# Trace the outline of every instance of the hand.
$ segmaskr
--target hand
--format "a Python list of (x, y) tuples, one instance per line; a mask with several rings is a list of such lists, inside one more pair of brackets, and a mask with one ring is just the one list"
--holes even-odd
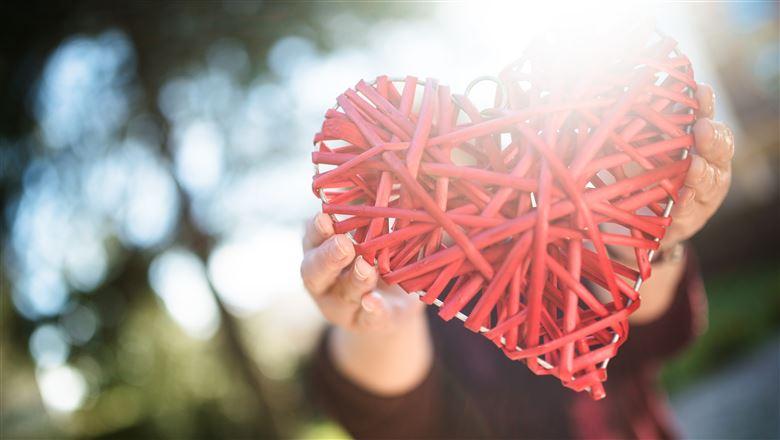
[(304, 257), (301, 266), (301, 273), (304, 284), (327, 320), (336, 326), (328, 337), (328, 351), (335, 367), (348, 378), (368, 391), (383, 395), (399, 395), (407, 392), (419, 384), (431, 369), (433, 356), (433, 348), (422, 302), (413, 295), (408, 295), (396, 286), (389, 286), (378, 280), (377, 270), (359, 256), (355, 259), (355, 250), (351, 240), (345, 235), (334, 233), (333, 223), (328, 215), (320, 213), (307, 226), (303, 241)]
[(715, 98), (712, 88), (708, 85), (699, 84), (696, 94), (699, 104), (698, 119), (693, 128), (695, 139), (695, 148), (691, 151), (692, 161), (683, 188), (680, 192), (678, 201), (672, 210), (673, 221), (661, 244), (662, 249), (669, 249), (678, 243), (691, 237), (701, 229), (714, 214), (722, 203), (729, 189), (731, 181), (731, 162), (735, 151), (733, 133), (724, 123), (713, 121)]
[[(731, 177), (731, 162), (734, 152), (734, 143), (732, 131), (724, 123), (711, 121), (714, 114), (714, 96), (711, 86), (700, 84), (696, 93), (699, 104), (698, 119), (693, 128), (695, 139), (695, 146), (690, 152), (692, 161), (683, 187), (680, 191), (678, 201), (674, 206), (671, 213), (673, 221), (661, 243), (661, 251), (669, 250), (682, 241), (688, 239), (700, 230), (714, 214), (723, 201), (729, 189)], [(679, 261), (654, 264), (653, 275), (643, 283), (641, 288), (642, 300), (640, 308), (630, 316), (631, 324), (644, 324), (654, 321), (664, 314), (672, 302), (685, 266), (683, 260)], [(611, 251), (626, 265), (636, 268), (635, 258), (632, 251), (625, 247), (614, 247)]]
[(410, 316), (421, 315), (425, 305), (412, 295), (408, 295), (396, 286), (389, 286), (379, 280), (377, 270), (360, 256), (355, 257), (355, 251), (351, 240), (343, 234), (335, 234), (332, 221), (328, 215), (321, 213), (307, 224), (305, 235), (303, 239), (304, 257), (301, 266), (301, 275), (305, 286), (327, 320), (337, 326), (349, 331), (379, 333), (392, 331), (403, 325)]

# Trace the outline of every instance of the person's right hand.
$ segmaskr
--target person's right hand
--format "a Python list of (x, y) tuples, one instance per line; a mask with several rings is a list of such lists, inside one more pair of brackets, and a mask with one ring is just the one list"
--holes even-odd
[(320, 213), (306, 225), (306, 231), (303, 240), (304, 256), (301, 266), (301, 274), (304, 285), (315, 301), (326, 319), (333, 324), (346, 330), (358, 332), (391, 332), (401, 326), (411, 317), (422, 313), (425, 305), (413, 295), (406, 294), (397, 285), (390, 286), (380, 281), (375, 268), (360, 256), (355, 257), (355, 250), (352, 242), (346, 235), (334, 233), (333, 223), (328, 215)]

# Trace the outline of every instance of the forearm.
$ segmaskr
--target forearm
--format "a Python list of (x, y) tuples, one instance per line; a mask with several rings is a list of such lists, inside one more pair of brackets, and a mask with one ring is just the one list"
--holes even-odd
[(348, 378), (368, 391), (382, 395), (399, 395), (409, 391), (422, 382), (431, 368), (433, 356), (433, 346), (425, 314), (418, 313), (402, 326), (395, 328), (390, 332), (377, 333), (371, 332), (353, 332), (336, 326), (329, 334), (329, 353), (337, 369)]
[[(646, 324), (660, 317), (671, 305), (686, 266), (686, 252), (683, 244), (675, 244), (658, 251), (653, 259), (651, 275), (648, 279), (644, 280), (639, 290), (641, 301), (640, 307), (630, 316), (629, 321), (634, 324)], [(634, 269), (638, 269), (634, 253), (624, 248), (610, 248), (610, 254), (623, 264)]]
[(634, 324), (646, 324), (662, 316), (671, 305), (677, 290), (685, 269), (686, 261), (685, 257), (674, 259), (668, 259), (658, 262), (652, 264), (652, 275), (648, 280), (644, 281), (639, 291), (641, 298), (641, 305), (630, 317), (630, 322)]

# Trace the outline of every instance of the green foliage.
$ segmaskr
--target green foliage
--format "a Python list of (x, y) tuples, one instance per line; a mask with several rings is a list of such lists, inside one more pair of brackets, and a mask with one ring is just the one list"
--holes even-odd
[(666, 366), (662, 374), (663, 383), (672, 391), (678, 390), (700, 378), (702, 374), (714, 371), (726, 362), (745, 354), (777, 334), (780, 324), (780, 262), (775, 259), (739, 268), (733, 272), (705, 277), (709, 307), (709, 327), (690, 349)]

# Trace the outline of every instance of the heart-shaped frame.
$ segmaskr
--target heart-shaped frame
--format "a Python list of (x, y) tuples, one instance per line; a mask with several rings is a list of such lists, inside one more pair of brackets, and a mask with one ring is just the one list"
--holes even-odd
[[(394, 135), (393, 128), (398, 129), (405, 122), (392, 118), (397, 116), (398, 106), (394, 109), (387, 107), (391, 99), (379, 99), (388, 94), (388, 86), (398, 94), (395, 100), (396, 104), (400, 101), (400, 107), (406, 106), (407, 121), (410, 125), (413, 119), (416, 124), (423, 118), (433, 119), (432, 114), (422, 115), (424, 111), (432, 112), (430, 88), (439, 90), (438, 83), (434, 80), (419, 80), (413, 77), (401, 78), (394, 78), (380, 77), (370, 83), (362, 81), (358, 83), (354, 90), (349, 90), (340, 96), (335, 107), (331, 109), (323, 126), (323, 133), (318, 134), (314, 142), (320, 146), (320, 151), (314, 153), (315, 173), (315, 182), (313, 186), (317, 194), (323, 202), (323, 211), (331, 214), (337, 227), (337, 232), (346, 232), (355, 245), (359, 253), (369, 260), (383, 266), (375, 251), (364, 247), (365, 236), (358, 239), (349, 231), (354, 230), (355, 222), (350, 223), (350, 219), (360, 219), (365, 213), (363, 208), (350, 208), (340, 205), (341, 212), (334, 212), (333, 203), (340, 195), (329, 195), (327, 189), (333, 189), (333, 185), (351, 169), (356, 169), (361, 166), (377, 160), (377, 156), (381, 154), (383, 159), (392, 161), (396, 151), (404, 150), (407, 155), (407, 166), (416, 173), (421, 165), (421, 157), (426, 146), (437, 138), (429, 138), (432, 122), (428, 121), (427, 133), (417, 134), (419, 125), (413, 125), (414, 130), (406, 129), (406, 135), (408, 139), (404, 142), (399, 141), (398, 136), (399, 131)], [(593, 335), (589, 335), (580, 328), (575, 331), (573, 327), (569, 327), (570, 333), (558, 335), (557, 342), (555, 338), (550, 340), (557, 343), (556, 348), (552, 348), (534, 355), (532, 350), (547, 345), (549, 349), (549, 342), (531, 347), (521, 347), (517, 335), (514, 335), (513, 344), (508, 344), (507, 337), (503, 334), (507, 327), (518, 324), (518, 320), (512, 321), (519, 313), (501, 322), (504, 327), (499, 330), (499, 325), (488, 327), (479, 323), (485, 322), (484, 316), (476, 325), (470, 320), (470, 316), (462, 311), (465, 303), (456, 308), (450, 307), (445, 319), (456, 317), (465, 323), (468, 328), (484, 334), (497, 345), (503, 348), (508, 357), (515, 359), (525, 359), (530, 369), (538, 374), (552, 374), (558, 376), (567, 387), (580, 391), (584, 390), (589, 392), (591, 396), (597, 399), (605, 396), (602, 383), (606, 378), (606, 369), (610, 359), (615, 355), (620, 344), (626, 340), (628, 328), (627, 318), (639, 305), (639, 296), (637, 292), (645, 279), (649, 276), (650, 262), (655, 254), (658, 244), (663, 236), (663, 227), (651, 229), (655, 230), (652, 241), (656, 244), (636, 253), (639, 270), (635, 277), (631, 289), (633, 295), (626, 293), (627, 297), (624, 304), (612, 311), (608, 318), (593, 321), (604, 329), (608, 327), (614, 328), (610, 342), (603, 341), (592, 351), (585, 347), (580, 346), (585, 337), (593, 339)], [(693, 144), (691, 132), (692, 125), (695, 120), (694, 112), (696, 108), (696, 104), (693, 98), (695, 87), (692, 70), (686, 57), (681, 54), (672, 40), (659, 33), (660, 40), (659, 45), (665, 42), (667, 50), (664, 55), (667, 59), (670, 53), (674, 55), (673, 61), (664, 67), (657, 59), (646, 59), (643, 64), (636, 68), (646, 76), (647, 72), (651, 72), (654, 79), (659, 72), (665, 74), (653, 82), (655, 96), (670, 101), (662, 107), (669, 105), (687, 105), (686, 117), (674, 112), (664, 115), (674, 117), (676, 122), (685, 126), (685, 137), (679, 136), (671, 139), (643, 145), (638, 148), (648, 150), (647, 146), (657, 146), (663, 144), (665, 151), (680, 151), (677, 168), (665, 174), (658, 175), (654, 182), (663, 182), (654, 188), (662, 188), (667, 192), (668, 196), (662, 206), (655, 202), (655, 214), (658, 218), (667, 220), (674, 204), (674, 195), (681, 184), (688, 165), (687, 159), (689, 148)], [(503, 71), (501, 78), (491, 77), (480, 77), (470, 83), (466, 90), (465, 95), (449, 95), (448, 88), (441, 96), (450, 96), (450, 104), (454, 106), (457, 115), (466, 115), (471, 118), (471, 123), (460, 123), (456, 117), (451, 131), (439, 136), (440, 138), (459, 129), (471, 127), (471, 131), (479, 131), (480, 127), (485, 128), (495, 121), (505, 120), (525, 111), (516, 101), (523, 92), (511, 94), (517, 91), (517, 84), (512, 84), (512, 73), (522, 71), (525, 60), (521, 59)], [(432, 272), (434, 277), (434, 283), (439, 282), (436, 289), (420, 290), (407, 278), (400, 283), (408, 293), (418, 295), (424, 302), (437, 306), (442, 311), (446, 308), (448, 299), (442, 300), (438, 297), (447, 286), (453, 289), (457, 286), (457, 280), (462, 274), (456, 273), (465, 265), (457, 266), (452, 264)], [(496, 106), (479, 112), (468, 99), (468, 94), (475, 84), (484, 80), (489, 80), (496, 83)], [(384, 206), (380, 213), (374, 212), (368, 215), (375, 224), (375, 219), (380, 219), (386, 234), (397, 231), (413, 222), (390, 217), (388, 213), (398, 212)], [(630, 156), (630, 160), (635, 160), (642, 163), (646, 171), (656, 169), (655, 167), (664, 162), (655, 160), (655, 156), (644, 156), (630, 145), (624, 145), (620, 143), (620, 139), (611, 139), (615, 145), (620, 145), (622, 154)], [(333, 145), (324, 146), (325, 140), (329, 141), (338, 140), (345, 141), (347, 145), (364, 144), (365, 147), (360, 154), (354, 154), (349, 157), (335, 157), (339, 154), (330, 152), (341, 147)], [(573, 347), (575, 343), (579, 344), (577, 350), (581, 349), (586, 353), (572, 362), (573, 357), (569, 355), (569, 365), (564, 365), (557, 353), (561, 346)], [(441, 240), (451, 230), (441, 225), (446, 219), (436, 218), (437, 226), (434, 231), (439, 231), (438, 245), (448, 249), (459, 248), (463, 249), (463, 238), (447, 245), (443, 245)], [(465, 137), (474, 144), (473, 145), (461, 140), (468, 145), (472, 145), (476, 150), (478, 145), (482, 147), (482, 139), (492, 136), (500, 139), (501, 135), (496, 136), (496, 132), (482, 130), (477, 135)], [(418, 262), (430, 253), (426, 248), (418, 246), (402, 258), (404, 264), (399, 265), (402, 267), (416, 256)], [(483, 270), (484, 279), (479, 283), (474, 283), (470, 299), (478, 297), (477, 291), (482, 292), (488, 280), (492, 283), (493, 279)], [(541, 191), (528, 190), (530, 207), (529, 214), (534, 213), (538, 206), (536, 198), (541, 197)], [(644, 235), (640, 233), (633, 235), (636, 240), (618, 239), (613, 237), (609, 238), (618, 244), (631, 243), (639, 243), (648, 246), (639, 239), (647, 236), (647, 230)], [(377, 133), (372, 134), (371, 129), (365, 126), (367, 120), (374, 124), (381, 125), (385, 130), (383, 139)], [(381, 271), (389, 283), (397, 280), (396, 270), (390, 271), (386, 260), (385, 268)], [(501, 162), (497, 163), (494, 157), (486, 157), (486, 162), (490, 163), (486, 168), (493, 166), (492, 170), (495, 171), (502, 166), (505, 156), (501, 156)], [(647, 109), (642, 107), (645, 114), (641, 116), (651, 119), (653, 124), (663, 125), (664, 121), (659, 119), (655, 113), (647, 113)], [(481, 270), (478, 257), (470, 260), (467, 252), (463, 250), (467, 255), (460, 259), (472, 263), (472, 269), (476, 272)], [(680, 90), (666, 90), (661, 87), (669, 78), (678, 89), (682, 83), (685, 87)], [(401, 183), (414, 185), (412, 182), (401, 177), (399, 183), (393, 183), (391, 178), (390, 190), (385, 186), (385, 192), (392, 191), (395, 186), (402, 186)], [(384, 168), (382, 172), (406, 173), (398, 168), (399, 163), (394, 163), (388, 168)], [(493, 175), (489, 175), (494, 183), (500, 181), (508, 185), (517, 185), (516, 181), (507, 183)], [(587, 235), (591, 237), (601, 236), (600, 229), (598, 233), (586, 233), (584, 228), (580, 240)], [(606, 186), (614, 186), (623, 181), (630, 181), (631, 179), (624, 176), (622, 180), (615, 177), (615, 182)], [(610, 210), (613, 215), (622, 216), (619, 222), (628, 222), (634, 224), (620, 213)], [(596, 129), (602, 125), (596, 124), (596, 128), (588, 128), (587, 133), (595, 138)], [(505, 153), (507, 145), (499, 140), (500, 155)], [(414, 148), (414, 137), (419, 136), (423, 140), (422, 144), (418, 143), (418, 147)], [(446, 209), (446, 194), (443, 212), (446, 218), (453, 217)], [(409, 161), (408, 156), (412, 155), (411, 150), (416, 150), (417, 159)], [(422, 197), (421, 195), (412, 191), (407, 200), (411, 200), (415, 197)], [(324, 164), (336, 167), (329, 170), (323, 170), (319, 167)], [(650, 183), (646, 178), (639, 192), (641, 193)], [(504, 251), (507, 259), (512, 259), (508, 245)], [(339, 123), (326, 128), (328, 121), (335, 119)], [(457, 179), (464, 175), (449, 174), (447, 179)], [(557, 110), (551, 109), (551, 113), (568, 111), (564, 106)], [(579, 164), (573, 164), (582, 168), (587, 161), (580, 158)], [(352, 180), (353, 188), (340, 192), (354, 191), (357, 180)], [(396, 84), (403, 84), (404, 88), (400, 93), (396, 88)], [(364, 187), (359, 191), (371, 192), (366, 187), (366, 182), (361, 181)], [(579, 312), (577, 305), (583, 298), (579, 297), (575, 302), (574, 308)], [(542, 291), (547, 292), (547, 281), (543, 281)], [(418, 104), (421, 110), (415, 113), (411, 110)], [(627, 96), (634, 89), (628, 88), (623, 91)], [(530, 243), (525, 243), (525, 253), (529, 252)], [(516, 244), (521, 241), (517, 239), (512, 249), (523, 247)], [(565, 277), (559, 267), (556, 276)], [(339, 121), (345, 117), (350, 120), (348, 124)], [(418, 96), (420, 87), (424, 90), (422, 98)], [(612, 319), (612, 324), (604, 324), (606, 319)], [(609, 284), (610, 280), (606, 276), (603, 284)], [(525, 119), (517, 117), (517, 121), (525, 123)], [(454, 267), (447, 275), (442, 276), (444, 272)], [(560, 317), (548, 317), (546, 319), (564, 319)], [(446, 103), (438, 102), (439, 106), (446, 107)], [(435, 167), (436, 163), (428, 164), (428, 168)], [(653, 175), (650, 171), (639, 176)], [(544, 264), (555, 265), (553, 260)], [(614, 137), (610, 127), (608, 135)], [(337, 173), (330, 173), (336, 169), (342, 169)], [(613, 262), (610, 258), (609, 262), (611, 271)], [(495, 311), (491, 308), (488, 313), (492, 315)], [(454, 172), (451, 166), (446, 172)], [(591, 189), (597, 189), (590, 181)], [(520, 73), (518, 77), (525, 78), (524, 74)], [(682, 93), (686, 96), (687, 100), (681, 98)], [(487, 322), (493, 321), (492, 317), (488, 317)], [(464, 214), (461, 219), (463, 221), (468, 214)], [(527, 309), (527, 305), (523, 305), (523, 312)], [(413, 86), (413, 92), (406, 93)], [(430, 290), (435, 290), (436, 294), (432, 295)], [(575, 372), (582, 373), (575, 378)], [(627, 272), (623, 271), (620, 275), (625, 276)], [(330, 134), (322, 135), (330, 129)], [(534, 133), (528, 133), (527, 136), (532, 137)], [(374, 140), (366, 139), (374, 135)], [(523, 189), (514, 189), (519, 193)], [(548, 246), (545, 240), (544, 249)], [(380, 144), (382, 148), (374, 148)], [(471, 167), (458, 166), (465, 169)], [(472, 217), (467, 221), (475, 221)], [(400, 225), (400, 229), (396, 229), (396, 225)], [(433, 215), (433, 209), (428, 214)], [(572, 233), (564, 230), (562, 233)], [(519, 271), (517, 267), (511, 270)], [(633, 74), (640, 75), (635, 72), (629, 72)], [(356, 153), (361, 149), (354, 149)], [(548, 194), (554, 190), (547, 190)], [(398, 200), (399, 196), (391, 200)], [(517, 150), (521, 149), (518, 143)], [(429, 103), (422, 102), (427, 99)], [(366, 205), (352, 205), (356, 206), (368, 206)], [(541, 183), (536, 189), (541, 188)], [(559, 187), (559, 192), (564, 192)], [(663, 226), (668, 226), (668, 221)], [(632, 233), (637, 231), (632, 228)], [(334, 138), (334, 132), (338, 134)], [(577, 162), (576, 157), (572, 161)], [(665, 168), (671, 169), (671, 165)], [(332, 185), (326, 187), (326, 183)], [(348, 184), (343, 188), (349, 188)], [(484, 248), (497, 245), (489, 245)], [(597, 307), (595, 303), (590, 305)], [(582, 340), (576, 340), (581, 336)], [(382, 93), (378, 92), (381, 87)], [(673, 140), (682, 139), (678, 142)], [(663, 135), (658, 136), (665, 139)], [(528, 271), (527, 266), (524, 273)], [(504, 131), (496, 130), (500, 133)], [(671, 144), (674, 148), (669, 148)], [(449, 159), (453, 159), (450, 154)], [(568, 166), (572, 166), (571, 161)], [(412, 240), (412, 236), (407, 239)], [(591, 226), (590, 231), (594, 230)], [(453, 234), (457, 231), (452, 230)], [(617, 274), (613, 277), (618, 278)], [(322, 176), (331, 176), (326, 178)], [(377, 189), (377, 193), (381, 190)]]

